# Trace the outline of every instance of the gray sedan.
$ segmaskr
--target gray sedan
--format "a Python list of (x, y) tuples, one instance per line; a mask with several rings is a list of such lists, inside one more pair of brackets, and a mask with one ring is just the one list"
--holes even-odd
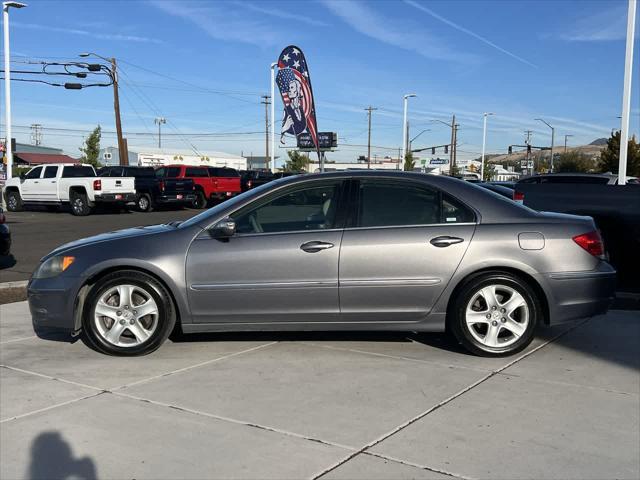
[(451, 332), (463, 346), (475, 354), (491, 356), (512, 354), (525, 348), (532, 340), (537, 325), (557, 323), (605, 312), (614, 293), (615, 271), (606, 261), (603, 243), (591, 218), (536, 212), (482, 188), (452, 178), (414, 173), (371, 171), (346, 172), (289, 177), (255, 188), (184, 222), (122, 230), (65, 244), (44, 257), (28, 284), (30, 308), (36, 333), (63, 329), (75, 335), (82, 332), (97, 351), (117, 355), (141, 355), (156, 350), (175, 328), (184, 332), (270, 330), (375, 330)]

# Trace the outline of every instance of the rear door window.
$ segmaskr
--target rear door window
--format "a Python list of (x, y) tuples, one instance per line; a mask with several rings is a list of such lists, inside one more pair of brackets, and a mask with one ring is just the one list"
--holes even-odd
[(239, 173), (234, 169), (230, 168), (210, 167), (208, 169), (210, 177), (221, 177), (228, 178), (239, 177)]
[(91, 177), (95, 177), (96, 175), (93, 167), (89, 166), (77, 165), (67, 166), (63, 167), (62, 178), (68, 178)]
[(186, 170), (185, 176), (188, 177), (207, 177), (209, 176), (206, 168), (193, 168), (187, 167)]

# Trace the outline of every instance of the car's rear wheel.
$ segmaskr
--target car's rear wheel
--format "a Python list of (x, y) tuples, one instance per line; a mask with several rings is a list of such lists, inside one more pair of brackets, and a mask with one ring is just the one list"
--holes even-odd
[(91, 289), (86, 299), (83, 318), (83, 329), (88, 342), (99, 351), (107, 354), (123, 356), (135, 356), (148, 354), (160, 347), (172, 331), (175, 324), (175, 313), (170, 295), (164, 286), (154, 278), (141, 272), (131, 271), (122, 271), (110, 274), (99, 280)]
[(7, 205), (7, 209), (12, 212), (17, 212), (22, 211), (23, 205), (21, 197), (19, 192), (11, 190), (7, 193), (6, 198)]
[(139, 195), (136, 203), (137, 209), (142, 212), (151, 212), (153, 209), (153, 205), (151, 199), (151, 197), (147, 194), (142, 194), (140, 195)]
[(70, 193), (70, 199), (71, 213), (76, 216), (88, 216), (91, 212), (91, 208), (88, 201), (87, 195), (83, 193), (75, 192)]
[(536, 325), (542, 317), (542, 309), (536, 293), (527, 282), (512, 274), (504, 272), (482, 274), (472, 278), (463, 285), (455, 298), (449, 313), (448, 326), (459, 342), (472, 353), (483, 356), (506, 356), (520, 351), (530, 344), (534, 337)]
[(200, 191), (196, 191), (196, 197), (193, 201), (192, 204), (193, 208), (199, 209), (203, 209), (205, 208), (207, 204), (207, 200), (204, 194), (204, 192)]

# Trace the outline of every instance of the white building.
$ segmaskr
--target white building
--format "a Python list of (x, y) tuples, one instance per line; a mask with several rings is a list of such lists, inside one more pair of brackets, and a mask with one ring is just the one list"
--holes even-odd
[(247, 170), (247, 161), (245, 157), (230, 154), (221, 152), (203, 152), (199, 155), (192, 151), (182, 150), (183, 151), (142, 147), (131, 147), (132, 150), (137, 152), (137, 164), (141, 166), (151, 166), (155, 167), (165, 165), (175, 164), (182, 165), (198, 165), (235, 168), (237, 170)]
[[(360, 161), (356, 162), (325, 162), (325, 171), (348, 170), (357, 170), (368, 169), (368, 163), (365, 161)], [(399, 164), (397, 159), (387, 158), (382, 159), (372, 160), (370, 165), (370, 169), (381, 170), (401, 170), (403, 166)], [(310, 160), (306, 170), (310, 173), (319, 172), (320, 168), (319, 162), (316, 160)]]
[(504, 166), (499, 166), (494, 166), (494, 171), (492, 176), (492, 180), (497, 181), (516, 181), (520, 178), (521, 174), (517, 172), (511, 167), (504, 168)]

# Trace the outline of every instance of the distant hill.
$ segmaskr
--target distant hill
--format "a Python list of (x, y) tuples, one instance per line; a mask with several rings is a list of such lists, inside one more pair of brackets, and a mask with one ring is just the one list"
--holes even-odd
[(602, 146), (607, 145), (607, 138), (606, 138), (602, 137), (604, 138), (599, 138), (590, 143), (589, 145)]
[[(574, 146), (568, 146), (566, 151), (569, 152), (574, 152), (573, 151), (585, 154), (593, 158), (597, 158), (602, 150), (606, 148), (606, 139), (604, 144), (596, 144), (593, 141), (590, 145)], [(510, 155), (495, 155), (487, 159), (488, 163), (496, 164), (500, 165), (506, 162), (520, 161), (526, 159), (526, 150), (523, 149), (515, 151)], [(554, 152), (559, 154), (564, 152), (565, 150), (563, 145), (556, 145)], [(539, 158), (541, 152), (535, 149), (532, 153), (533, 158)], [(543, 152), (543, 156), (548, 158), (550, 153), (548, 150)]]

